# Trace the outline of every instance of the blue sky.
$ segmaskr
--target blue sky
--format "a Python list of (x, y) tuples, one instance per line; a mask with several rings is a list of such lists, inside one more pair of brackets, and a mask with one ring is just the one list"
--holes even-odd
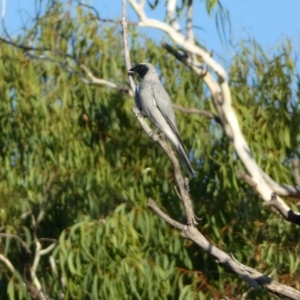
[[(220, 57), (229, 58), (234, 52), (234, 45), (239, 43), (239, 41), (255, 38), (266, 51), (271, 50), (283, 41), (288, 37), (291, 39), (294, 53), (298, 55), (300, 47), (300, 23), (299, 19), (300, 11), (300, 0), (241, 0), (237, 1), (231, 0), (222, 0), (223, 6), (229, 10), (231, 21), (231, 35), (232, 45), (221, 41), (216, 29), (214, 14), (210, 17), (206, 14), (204, 1), (198, 0), (194, 0), (195, 5), (194, 15), (194, 19), (197, 26), (202, 27), (195, 32), (200, 42)], [(10, 34), (17, 35), (22, 24), (20, 14), (22, 15), (23, 23), (27, 21), (30, 15), (34, 16), (34, 0), (6, 0), (6, 11), (5, 20), (7, 28)], [(90, 0), (89, 3), (93, 4), (98, 10), (102, 18), (121, 18), (121, 0)], [(164, 20), (164, 1), (160, 0), (160, 5), (157, 10), (153, 11), (147, 8), (147, 13), (151, 17)], [(154, 30), (144, 30), (147, 34), (158, 39), (162, 36), (160, 33)], [(137, 20), (134, 12), (129, 8), (129, 18), (132, 20)], [(2, 26), (0, 24), (0, 30), (2, 35)], [(154, 0), (149, 1), (154, 2)]]

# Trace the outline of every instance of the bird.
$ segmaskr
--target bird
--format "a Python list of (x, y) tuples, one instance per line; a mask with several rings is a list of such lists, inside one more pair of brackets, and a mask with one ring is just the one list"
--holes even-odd
[(139, 109), (152, 123), (155, 126), (161, 131), (173, 146), (179, 158), (189, 175), (194, 176), (195, 172), (190, 164), (177, 128), (175, 116), (169, 96), (161, 82), (154, 66), (149, 63), (141, 63), (129, 69), (129, 73), (137, 73), (142, 78), (136, 96), (136, 104)]

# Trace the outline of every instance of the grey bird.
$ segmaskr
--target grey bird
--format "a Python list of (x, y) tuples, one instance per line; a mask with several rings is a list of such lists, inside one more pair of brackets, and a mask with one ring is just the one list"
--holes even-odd
[(191, 165), (184, 149), (183, 144), (178, 131), (176, 123), (175, 116), (168, 93), (166, 91), (161, 83), (155, 68), (151, 63), (141, 63), (129, 70), (130, 72), (134, 72), (139, 74), (141, 78), (141, 81), (136, 99), (138, 107), (145, 116), (149, 118), (152, 123), (163, 133), (173, 146), (180, 159), (180, 160), (190, 175), (194, 175), (195, 173)]

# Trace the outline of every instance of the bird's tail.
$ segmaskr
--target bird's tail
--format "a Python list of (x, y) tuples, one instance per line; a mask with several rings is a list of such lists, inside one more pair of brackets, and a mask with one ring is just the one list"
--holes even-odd
[(192, 167), (190, 163), (186, 153), (184, 149), (183, 144), (180, 138), (178, 132), (174, 133), (174, 131), (165, 130), (164, 133), (175, 149), (176, 152), (179, 157), (180, 160), (186, 170), (189, 174), (189, 175), (194, 176), (195, 174), (195, 172)]
[(187, 171), (191, 176), (194, 176), (195, 174), (195, 172), (192, 167), (190, 163), (186, 153), (183, 147), (183, 145), (179, 142), (176, 146), (176, 151), (178, 155), (180, 160)]

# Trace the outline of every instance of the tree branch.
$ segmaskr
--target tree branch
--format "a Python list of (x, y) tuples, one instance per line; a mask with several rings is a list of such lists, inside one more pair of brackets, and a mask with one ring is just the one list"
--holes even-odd
[(137, 107), (133, 107), (133, 111), (138, 121), (143, 129), (152, 140), (160, 146), (168, 157), (171, 162), (173, 166), (174, 174), (177, 187), (179, 188), (180, 198), (183, 203), (187, 219), (187, 225), (196, 225), (197, 223), (195, 215), (193, 211), (191, 202), (189, 194), (189, 188), (188, 183), (183, 177), (181, 171), (180, 165), (176, 156), (165, 140), (159, 137), (150, 127), (145, 121), (143, 117)]
[[(300, 187), (300, 182), (299, 167), (299, 163), (298, 159), (292, 159), (292, 168), (295, 181), (297, 186)], [(300, 189), (299, 192), (300, 194)]]
[(289, 185), (283, 184), (279, 184), (273, 180), (270, 176), (265, 173), (266, 172), (261, 171), (262, 176), (276, 194), (283, 196), (287, 196), (297, 198), (299, 199), (300, 197), (300, 188), (298, 187), (294, 187)]
[(215, 71), (219, 78), (220, 82), (226, 81), (226, 73), (222, 66), (212, 59), (209, 53), (201, 48), (189, 42), (185, 36), (181, 33), (177, 32), (173, 27), (163, 22), (153, 19), (148, 19), (146, 15), (138, 3), (134, 0), (128, 0), (131, 5), (136, 12), (140, 19), (139, 26), (146, 27), (150, 27), (158, 29), (168, 34), (172, 40), (174, 40), (177, 44), (181, 45), (182, 48), (191, 53), (193, 53), (201, 57), (202, 60), (211, 68)]
[(252, 268), (242, 264), (235, 259), (233, 255), (229, 255), (209, 242), (199, 231), (196, 227), (184, 225), (174, 220), (160, 210), (160, 209), (151, 198), (148, 201), (148, 205), (159, 217), (172, 226), (180, 230), (183, 237), (188, 239), (192, 241), (199, 246), (201, 250), (211, 255), (215, 260), (215, 262), (227, 271), (238, 275), (242, 277), (248, 284), (254, 288), (261, 286), (263, 287), (271, 293), (282, 297), (283, 296), (293, 300), (300, 299), (300, 292), (288, 286), (279, 283), (273, 280), (269, 277), (263, 274)]
[(167, 3), (167, 13), (170, 25), (178, 32), (181, 32), (181, 29), (179, 24), (176, 19), (176, 12), (177, 0), (169, 0)]
[[(227, 75), (223, 67), (213, 59), (207, 51), (189, 41), (182, 33), (178, 32), (171, 26), (164, 22), (148, 18), (145, 13), (135, 0), (128, 0), (131, 5), (136, 12), (140, 20), (139, 24), (140, 26), (156, 28), (168, 34), (171, 39), (182, 48), (185, 52), (199, 56), (204, 63), (215, 72), (218, 77), (218, 83), (209, 72), (202, 77), (212, 94), (215, 104), (217, 110), (226, 134), (233, 145), (236, 152), (253, 180), (256, 184), (255, 189), (260, 194), (264, 201), (268, 201), (270, 196), (273, 191), (262, 175), (262, 171), (258, 166), (242, 133), (240, 127), (237, 117), (232, 107), (232, 102), (231, 95), (227, 80)], [(282, 202), (282, 207), (287, 211), (291, 210), (282, 199), (278, 197), (278, 201)]]
[(11, 262), (3, 255), (0, 253), (0, 260), (6, 265), (9, 270), (13, 273), (15, 272), (15, 269)]
[[(213, 96), (214, 103), (219, 115), (220, 121), (223, 126), (227, 136), (234, 147), (236, 152), (250, 175), (245, 177), (254, 189), (255, 188), (265, 201), (268, 201), (272, 190), (262, 175), (261, 170), (255, 161), (243, 135), (240, 128), (237, 117), (232, 107), (232, 102), (230, 90), (228, 85), (226, 72), (210, 55), (207, 51), (196, 45), (184, 37), (182, 33), (178, 32), (171, 26), (163, 22), (147, 18), (147, 17), (141, 6), (139, 6), (135, 0), (128, 0), (137, 14), (140, 20), (139, 25), (142, 26), (156, 28), (168, 34), (173, 41), (182, 48), (184, 55), (181, 54), (172, 47), (165, 44), (169, 51), (175, 53), (176, 58), (188, 65), (198, 76), (200, 73), (204, 81), (207, 85)], [(182, 231), (182, 236), (193, 240), (200, 248), (214, 257), (218, 263), (226, 270), (240, 275), (253, 287), (262, 286), (272, 293), (278, 295), (285, 296), (291, 299), (300, 299), (300, 292), (293, 289), (287, 286), (282, 285), (252, 268), (242, 265), (233, 258), (207, 241), (203, 235), (194, 226), (185, 226), (173, 220), (161, 211), (155, 204), (151, 198), (147, 204), (164, 220), (176, 228)], [(203, 74), (202, 70), (191, 61), (190, 56), (192, 54), (198, 55), (203, 62), (217, 74), (218, 78), (218, 82), (214, 79), (210, 72)], [(288, 211), (289, 209), (282, 199), (278, 199), (284, 211)]]
[[(156, 134), (153, 131), (145, 121), (141, 113), (137, 107), (133, 107), (133, 111), (139, 123), (143, 129), (153, 141), (159, 144), (166, 154), (170, 160), (173, 166), (176, 183), (179, 188), (181, 199), (183, 203), (186, 214), (187, 220), (188, 225), (196, 225), (197, 223), (192, 207), (191, 202), (189, 195), (189, 191), (188, 182), (183, 178), (178, 160), (175, 155), (171, 149), (167, 144), (164, 139), (161, 138)], [(122, 0), (123, 10), (122, 26), (123, 30), (123, 41), (125, 64), (128, 71), (131, 67), (130, 60), (130, 55), (128, 43), (127, 23), (126, 0)], [(135, 97), (137, 97), (137, 92), (136, 85), (133, 78), (129, 72), (129, 77), (131, 89), (135, 93)], [(139, 3), (141, 4), (137, 4), (139, 8), (143, 8), (143, 2)]]
[[(34, 47), (21, 44), (15, 42), (11, 40), (7, 40), (0, 37), (0, 41), (7, 44), (20, 49), (24, 51), (28, 57), (33, 58), (31, 59), (46, 61), (50, 62), (64, 70), (80, 78), (83, 82), (87, 84), (104, 85), (104, 86), (116, 89), (119, 91), (129, 93), (130, 96), (133, 93), (127, 88), (118, 86), (118, 85), (110, 81), (103, 79), (98, 78), (94, 76), (90, 70), (75, 57), (67, 53), (63, 52), (59, 50), (40, 47)], [(74, 61), (86, 74), (90, 80), (86, 79), (84, 75), (68, 66), (67, 64), (61, 63), (51, 57), (43, 54), (41, 55), (37, 55), (30, 52), (31, 51), (39, 51), (48, 52), (53, 54), (68, 58)]]
[(104, 85), (108, 87), (116, 89), (123, 92), (129, 93), (130, 96), (133, 96), (132, 91), (127, 89), (128, 88), (121, 87), (114, 83), (110, 81), (102, 79), (95, 77), (92, 73), (84, 64), (79, 64), (80, 68), (85, 71), (85, 72), (90, 79), (90, 81), (89, 83), (101, 85)]
[(200, 114), (205, 116), (216, 121), (217, 123), (221, 124), (220, 118), (209, 111), (201, 109), (193, 108), (187, 108), (177, 104), (172, 104), (172, 107), (175, 109), (185, 113), (189, 113), (192, 114), (192, 113), (196, 114)]
[(297, 225), (300, 225), (300, 216), (291, 209), (288, 211), (287, 212), (280, 201), (278, 201), (276, 193), (275, 192), (271, 194), (271, 200), (267, 202), (263, 203), (263, 206), (273, 206), (281, 215), (284, 219), (288, 221)]

